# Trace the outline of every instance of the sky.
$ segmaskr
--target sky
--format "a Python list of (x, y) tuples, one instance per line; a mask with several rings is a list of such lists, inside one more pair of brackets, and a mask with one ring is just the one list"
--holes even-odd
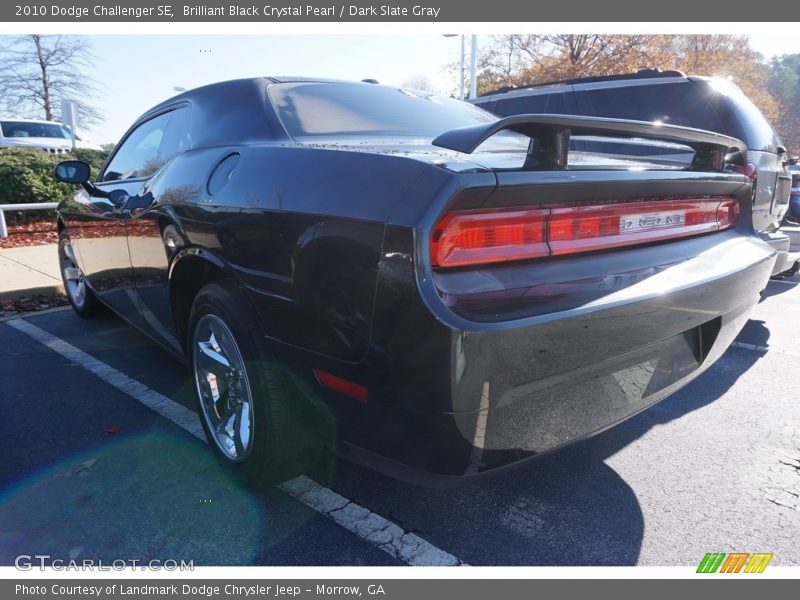
[[(455, 90), (455, 77), (446, 66), (459, 62), (460, 38), (440, 35), (272, 35), (127, 35), (86, 36), (91, 42), (96, 59), (92, 77), (100, 84), (97, 97), (88, 99), (105, 114), (105, 123), (81, 131), (81, 136), (97, 143), (117, 142), (135, 119), (152, 106), (177, 93), (174, 87), (191, 88), (221, 80), (268, 75), (300, 75), (352, 80), (372, 78), (386, 84), (399, 85), (411, 78), (425, 76), (438, 91), (449, 93)], [(800, 52), (800, 36), (751, 35), (751, 46), (768, 58), (776, 55)]]
[(210, 83), (243, 77), (293, 75), (352, 80), (372, 78), (386, 84), (399, 85), (409, 78), (422, 75), (443, 91), (450, 91), (456, 84), (447, 71), (446, 64), (459, 61), (460, 39), (434, 35), (419, 36), (287, 35), (249, 36), (115, 36), (90, 36), (94, 54), (99, 57), (92, 77), (103, 86), (95, 102), (105, 115), (105, 123), (84, 133), (86, 137), (97, 143), (116, 142), (135, 119), (152, 106), (177, 93), (174, 86), (189, 89)]

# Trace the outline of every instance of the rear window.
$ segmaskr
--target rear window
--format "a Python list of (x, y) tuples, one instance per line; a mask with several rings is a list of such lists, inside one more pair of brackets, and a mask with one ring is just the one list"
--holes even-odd
[(761, 112), (745, 94), (733, 83), (723, 79), (713, 79), (706, 82), (709, 87), (721, 96), (722, 100), (736, 116), (743, 133), (735, 136), (745, 141), (749, 149), (777, 153), (777, 147), (783, 145), (781, 139)]
[(278, 116), (291, 137), (362, 135), (435, 137), (452, 128), (494, 121), (496, 116), (467, 103), (428, 93), (372, 84), (300, 82), (272, 85), (268, 88), (270, 98)]
[(651, 121), (708, 130), (744, 140), (749, 149), (775, 152), (780, 140), (770, 125), (751, 101), (730, 81), (713, 79), (709, 80), (608, 87), (575, 91), (581, 114), (604, 117)]
[(9, 138), (62, 138), (67, 139), (71, 137), (69, 131), (64, 127), (58, 124), (9, 121), (1, 121), (0, 126), (4, 137)]
[(638, 120), (690, 127), (726, 133), (725, 129), (730, 129), (732, 124), (727, 122), (723, 113), (726, 109), (719, 101), (719, 97), (704, 86), (694, 88), (685, 82), (664, 84), (630, 85), (576, 91), (578, 104), (582, 114), (604, 117)]

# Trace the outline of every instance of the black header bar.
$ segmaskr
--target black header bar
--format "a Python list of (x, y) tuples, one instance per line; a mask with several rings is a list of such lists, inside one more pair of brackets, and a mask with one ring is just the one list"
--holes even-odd
[(643, 2), (639, 0), (589, 0), (566, 2), (503, 0), (430, 0), (373, 2), (361, 0), (307, 0), (303, 2), (287, 2), (279, 0), (202, 0), (198, 1), (186, 0), (114, 0), (103, 3), (91, 0), (14, 0), (0, 5), (0, 20), (10, 22), (209, 22), (217, 21), (248, 22), (509, 22), (672, 22), (748, 22), (773, 19), (777, 13), (734, 8), (741, 0), (707, 0), (701, 3), (694, 0), (672, 0), (668, 2)]

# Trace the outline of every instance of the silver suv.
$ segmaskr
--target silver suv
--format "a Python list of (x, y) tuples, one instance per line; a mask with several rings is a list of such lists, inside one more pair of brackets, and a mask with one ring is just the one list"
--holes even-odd
[[(779, 252), (773, 275), (790, 269), (789, 238), (778, 230), (788, 205), (792, 180), (789, 172), (787, 151), (778, 135), (758, 109), (734, 83), (724, 79), (685, 75), (681, 72), (646, 69), (637, 73), (603, 77), (590, 77), (511, 89), (506, 88), (485, 94), (471, 102), (501, 117), (524, 113), (568, 114), (628, 119), (678, 125), (713, 131), (743, 140), (747, 146), (747, 166), (739, 168), (754, 182), (753, 223), (760, 236)], [(607, 139), (586, 139), (574, 141), (575, 150), (584, 150), (596, 153), (647, 155), (654, 159), (663, 159), (665, 154), (678, 157), (685, 149), (643, 144), (620, 143)]]
[[(0, 124), (0, 147), (16, 147), (41, 149), (53, 154), (63, 154), (69, 152), (72, 147), (72, 133), (68, 127), (60, 123), (49, 121), (25, 119), (1, 119)], [(84, 140), (75, 135), (75, 146), (82, 149), (103, 150), (100, 146)]]

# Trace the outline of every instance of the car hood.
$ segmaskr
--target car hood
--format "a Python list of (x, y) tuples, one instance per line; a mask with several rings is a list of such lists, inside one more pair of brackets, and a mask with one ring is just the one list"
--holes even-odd
[[(35, 137), (31, 138), (4, 138), (0, 139), (0, 145), (8, 147), (48, 148), (53, 148), (61, 150), (70, 150), (72, 146), (71, 140), (60, 138)], [(76, 148), (101, 151), (102, 149), (99, 145), (83, 140), (76, 140)]]
[(64, 148), (69, 149), (71, 146), (71, 141), (63, 138), (33, 137), (17, 137), (13, 138), (3, 138), (4, 145), (11, 146), (36, 147), (59, 148)]

